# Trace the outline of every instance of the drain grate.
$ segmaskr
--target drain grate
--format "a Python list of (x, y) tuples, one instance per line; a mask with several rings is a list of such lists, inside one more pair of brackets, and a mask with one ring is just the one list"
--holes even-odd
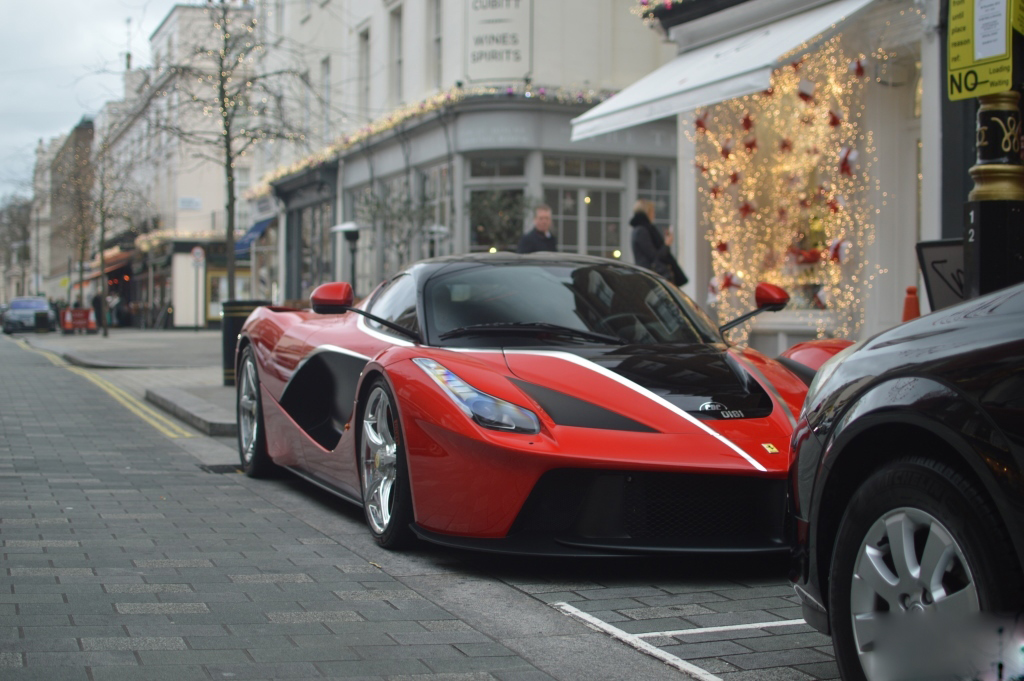
[(225, 464), (223, 465), (199, 465), (200, 469), (208, 473), (218, 474), (237, 473), (242, 473), (240, 466), (235, 464)]

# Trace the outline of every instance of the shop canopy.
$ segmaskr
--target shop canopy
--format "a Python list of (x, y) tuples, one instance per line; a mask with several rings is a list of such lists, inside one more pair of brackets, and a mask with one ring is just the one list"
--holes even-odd
[(249, 257), (252, 244), (260, 237), (261, 237), (271, 223), (277, 219), (276, 216), (256, 222), (246, 233), (235, 242), (234, 252), (236, 258), (245, 258)]
[(812, 40), (826, 38), (834, 32), (841, 21), (868, 5), (873, 0), (838, 0), (686, 52), (572, 121), (572, 140), (576, 141), (635, 126), (766, 89), (770, 86), (770, 76), (784, 55)]

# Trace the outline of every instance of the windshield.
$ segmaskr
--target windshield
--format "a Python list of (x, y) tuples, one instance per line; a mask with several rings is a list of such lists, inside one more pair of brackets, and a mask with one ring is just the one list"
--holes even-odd
[[(528, 263), (476, 265), (437, 275), (427, 283), (424, 293), (426, 323), (431, 342), (444, 345), (480, 346), (536, 344), (539, 336), (555, 342), (613, 342), (639, 344), (722, 342), (714, 325), (688, 298), (658, 279), (639, 270), (615, 264)], [(558, 334), (552, 326), (582, 332), (578, 334)]]
[(11, 309), (16, 310), (20, 309), (31, 310), (45, 310), (48, 306), (46, 300), (42, 299), (26, 299), (24, 300), (13, 300), (11, 303)]

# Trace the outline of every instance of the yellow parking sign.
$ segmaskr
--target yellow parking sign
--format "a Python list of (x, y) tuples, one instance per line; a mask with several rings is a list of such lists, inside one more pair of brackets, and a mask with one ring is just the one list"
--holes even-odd
[(1024, 0), (950, 0), (948, 31), (948, 70), (947, 93), (950, 100), (960, 100), (1010, 90), (1012, 86), (1012, 29), (1024, 33)]

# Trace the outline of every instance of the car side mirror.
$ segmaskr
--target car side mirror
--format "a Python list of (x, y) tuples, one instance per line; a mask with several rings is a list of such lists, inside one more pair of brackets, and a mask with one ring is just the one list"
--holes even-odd
[(723, 334), (729, 330), (743, 323), (749, 319), (763, 312), (781, 310), (788, 304), (790, 297), (788, 293), (780, 287), (764, 282), (760, 282), (755, 289), (755, 297), (756, 309), (747, 312), (719, 327), (719, 331)]
[(762, 282), (757, 285), (755, 292), (755, 298), (756, 306), (759, 310), (763, 308), (767, 311), (777, 311), (782, 309), (787, 305), (790, 300), (790, 296), (785, 290), (778, 286), (766, 282)]
[(347, 312), (352, 305), (354, 297), (351, 285), (347, 282), (330, 282), (318, 286), (312, 293), (310, 298), (313, 311), (318, 314), (341, 314)]

